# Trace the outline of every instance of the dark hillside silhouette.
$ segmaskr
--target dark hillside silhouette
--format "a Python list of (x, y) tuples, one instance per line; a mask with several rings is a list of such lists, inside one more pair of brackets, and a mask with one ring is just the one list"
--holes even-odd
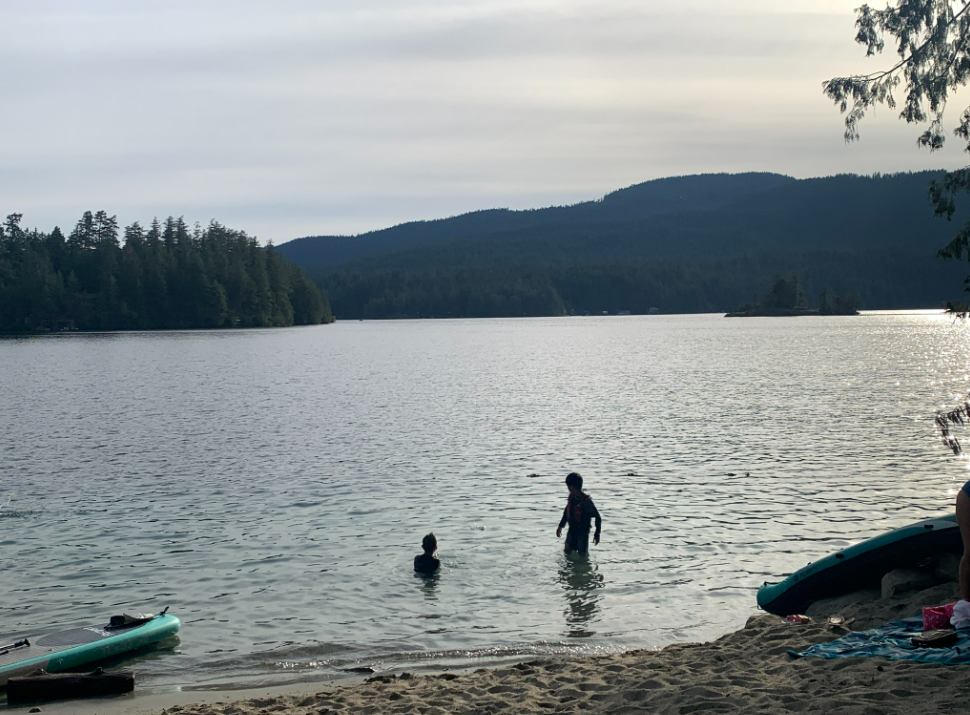
[(350, 266), (359, 261), (362, 267), (401, 266), (420, 268), (450, 265), (511, 265), (550, 261), (585, 262), (592, 260), (698, 255), (702, 252), (726, 256), (762, 249), (856, 249), (906, 246), (936, 252), (953, 230), (945, 221), (934, 218), (926, 195), (929, 182), (939, 171), (869, 177), (848, 175), (802, 180), (773, 174), (705, 175), (656, 180), (614, 192), (599, 201), (527, 211), (489, 210), (434, 221), (414, 222), (352, 237), (308, 237), (281, 244), (280, 253), (306, 268)]
[(580, 224), (593, 226), (634, 221), (682, 211), (707, 210), (722, 206), (746, 194), (759, 193), (796, 180), (768, 172), (732, 175), (722, 174), (679, 177), (650, 181), (610, 193), (602, 199), (568, 206), (519, 211), (500, 209), (483, 210), (444, 219), (412, 222), (356, 236), (322, 236), (302, 238), (282, 244), (279, 248), (286, 257), (305, 267), (337, 265), (359, 257), (398, 251), (425, 246), (439, 246), (456, 241), (492, 240), (499, 236), (545, 235), (558, 226)]
[[(301, 265), (318, 285), (328, 291), (336, 315), (344, 317), (527, 315), (613, 311), (650, 312), (728, 312), (763, 295), (773, 275), (798, 270), (811, 301), (827, 290), (836, 294), (857, 293), (866, 309), (940, 307), (961, 293), (961, 268), (935, 257), (951, 236), (954, 224), (934, 217), (927, 195), (929, 182), (942, 172), (865, 176), (846, 175), (802, 180), (770, 173), (718, 174), (659, 179), (612, 192), (599, 201), (527, 211), (488, 210), (435, 221), (415, 222), (352, 237), (309, 237), (280, 245), (278, 251)], [(552, 285), (554, 296), (536, 286)]]

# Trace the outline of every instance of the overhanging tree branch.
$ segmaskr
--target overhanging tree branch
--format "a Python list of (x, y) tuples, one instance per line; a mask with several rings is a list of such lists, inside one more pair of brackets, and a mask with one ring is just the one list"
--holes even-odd
[[(846, 115), (846, 142), (859, 139), (858, 127), (867, 110), (877, 104), (897, 107), (893, 89), (903, 83), (908, 90), (900, 116), (909, 123), (924, 122), (933, 115), (930, 127), (917, 139), (918, 143), (933, 150), (941, 148), (945, 141), (942, 125), (948, 92), (967, 83), (970, 76), (970, 25), (967, 21), (970, 5), (966, 0), (955, 3), (950, 0), (899, 0), (896, 6), (877, 11), (864, 4), (858, 11), (856, 41), (867, 47), (867, 57), (882, 52), (885, 46), (884, 35), (889, 34), (897, 38), (897, 51), (901, 59), (889, 69), (868, 74), (834, 78), (823, 83), (823, 91)], [(970, 107), (954, 133), (970, 141)]]

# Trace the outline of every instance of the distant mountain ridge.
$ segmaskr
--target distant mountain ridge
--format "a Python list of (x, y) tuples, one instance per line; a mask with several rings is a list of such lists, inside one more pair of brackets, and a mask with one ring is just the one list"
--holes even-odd
[(716, 209), (746, 195), (760, 193), (798, 181), (792, 177), (768, 173), (747, 173), (743, 174), (712, 174), (656, 179), (612, 192), (598, 200), (569, 205), (526, 210), (486, 209), (446, 218), (411, 222), (352, 236), (323, 235), (294, 239), (276, 247), (282, 254), (305, 268), (335, 266), (359, 258), (458, 241), (481, 241), (567, 223), (598, 225), (651, 218), (664, 214)]
[[(934, 251), (953, 229), (947, 222), (934, 218), (926, 196), (929, 181), (943, 172), (923, 172), (870, 177), (847, 175), (801, 180), (773, 173), (713, 174), (656, 179), (607, 194), (603, 199), (568, 206), (526, 210), (490, 209), (442, 219), (411, 222), (354, 236), (316, 236), (293, 240), (276, 247), (284, 256), (307, 269), (334, 267), (364, 259), (366, 267), (378, 267), (380, 256), (395, 256), (394, 265), (414, 267), (521, 263), (520, 254), (533, 263), (552, 250), (558, 260), (663, 256), (684, 255), (696, 250), (712, 250), (718, 255), (732, 255), (756, 248), (835, 248), (925, 245)], [(502, 255), (502, 243), (517, 246), (515, 254)]]
[[(929, 181), (943, 174), (942, 170), (873, 176), (841, 175), (804, 180), (773, 173), (709, 174), (656, 179), (612, 192), (597, 201), (529, 210), (490, 209), (437, 220), (411, 222), (354, 236), (310, 236), (281, 244), (276, 250), (299, 265), (329, 293), (337, 316), (376, 317), (427, 315), (547, 314), (608, 310), (606, 304), (634, 311), (656, 306), (661, 312), (728, 311), (767, 288), (768, 271), (805, 270), (805, 292), (859, 290), (866, 308), (929, 307), (959, 297), (962, 266), (935, 258), (965, 219), (958, 214), (952, 223), (935, 217), (927, 197)], [(475, 300), (464, 295), (462, 285), (474, 285)], [(619, 296), (616, 283), (627, 285)], [(444, 285), (450, 298), (440, 298)]]

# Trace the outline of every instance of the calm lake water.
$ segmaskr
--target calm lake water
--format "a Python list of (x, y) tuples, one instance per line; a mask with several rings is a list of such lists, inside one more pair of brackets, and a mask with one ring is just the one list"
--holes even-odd
[[(261, 685), (342, 677), (354, 665), (397, 671), (485, 664), (524, 656), (598, 653), (712, 638), (742, 625), (754, 611), (755, 588), (847, 544), (949, 509), (968, 470), (939, 444), (932, 413), (961, 399), (970, 387), (970, 326), (938, 314), (871, 314), (858, 317), (729, 320), (713, 315), (453, 321), (354, 322), (300, 329), (51, 336), (0, 340), (0, 642), (126, 612), (170, 610), (184, 621), (179, 638), (126, 664), (138, 673), (140, 690)], [(586, 561), (568, 562), (554, 533), (566, 498), (563, 477), (579, 470), (604, 517), (603, 540)], [(410, 562), (430, 529), (439, 537), (442, 571), (430, 581), (413, 575)]]

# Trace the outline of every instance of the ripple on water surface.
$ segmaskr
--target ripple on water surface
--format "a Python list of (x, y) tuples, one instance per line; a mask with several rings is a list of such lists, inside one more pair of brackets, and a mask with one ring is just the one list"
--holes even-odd
[[(499, 662), (533, 655), (607, 652), (709, 638), (740, 625), (752, 613), (756, 586), (861, 539), (950, 508), (966, 469), (939, 448), (932, 412), (961, 398), (968, 388), (968, 328), (938, 315), (871, 315), (849, 318), (725, 320), (718, 316), (344, 323), (305, 329), (65, 336), (0, 341), (0, 417), (8, 427), (0, 465), (1, 639), (103, 618), (113, 612), (171, 609), (184, 621), (179, 637), (140, 655), (133, 665), (149, 688), (262, 684), (349, 676), (355, 668), (416, 668)], [(603, 542), (586, 561), (567, 561), (554, 534), (566, 498), (562, 478), (578, 469), (604, 517)], [(415, 576), (409, 567), (424, 534), (438, 535), (443, 571), (432, 580)]]

